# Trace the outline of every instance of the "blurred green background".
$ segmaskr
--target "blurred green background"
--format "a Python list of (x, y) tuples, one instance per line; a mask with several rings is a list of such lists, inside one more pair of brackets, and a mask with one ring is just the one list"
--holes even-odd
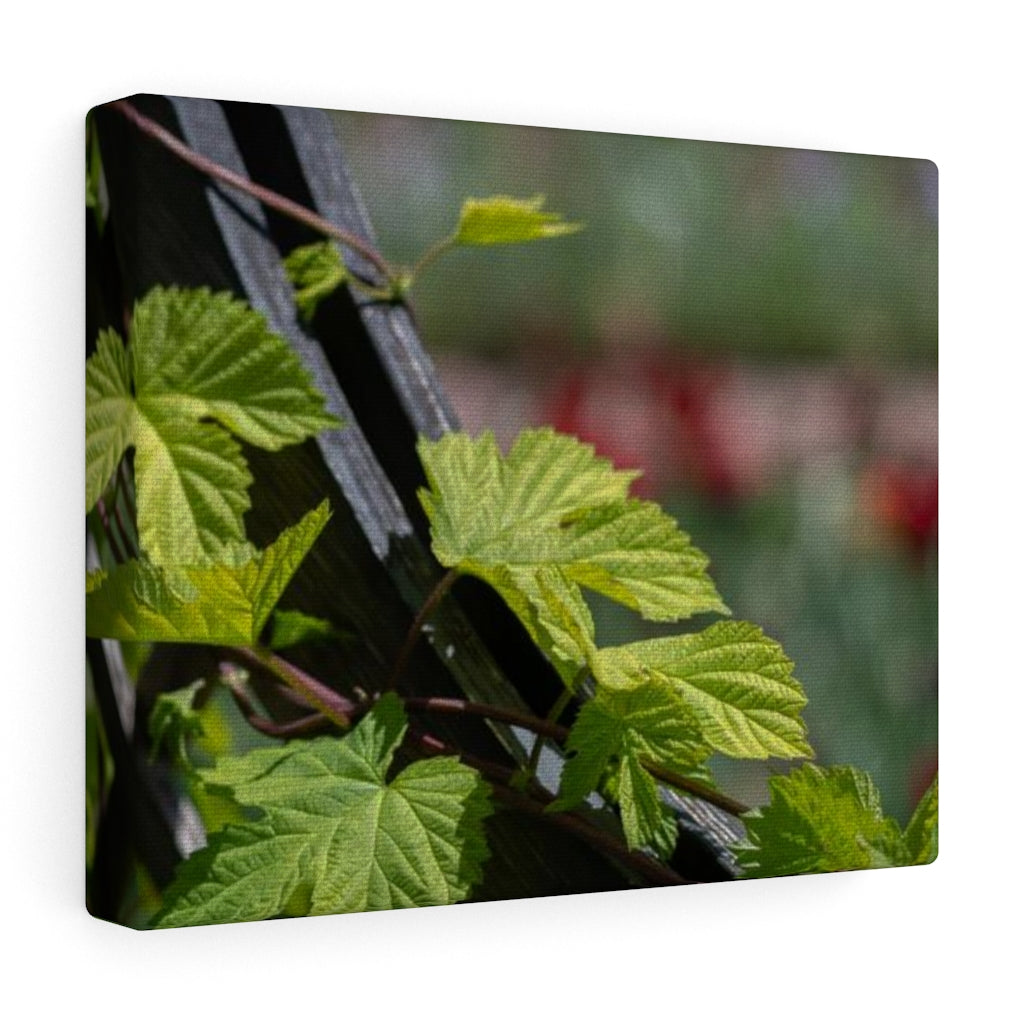
[(453, 227), (463, 198), (501, 193), (518, 196), (547, 195), (548, 207), (586, 224), (586, 232), (551, 245), (455, 254), (429, 273), (415, 299), (430, 344), (439, 348), (519, 348), (534, 331), (557, 331), (561, 343), (589, 347), (613, 329), (622, 333), (635, 319), (707, 351), (739, 351), (765, 356), (868, 356), (891, 360), (937, 361), (937, 170), (926, 161), (339, 112), (337, 119), (348, 158), (386, 256), (407, 263)]
[[(338, 112), (337, 129), (385, 257), (408, 264), (454, 227), (464, 197), (547, 195), (547, 207), (587, 225), (578, 235), (521, 246), (454, 252), (429, 269), (412, 293), (417, 322), (463, 424), (473, 432), (490, 426), (505, 444), (524, 426), (547, 422), (590, 441), (619, 465), (644, 467), (641, 493), (663, 502), (712, 559), (711, 571), (733, 613), (757, 622), (784, 645), (810, 698), (805, 717), (821, 763), (856, 763), (875, 775), (888, 812), (904, 822), (937, 766), (937, 170), (926, 161)], [(766, 773), (786, 765), (736, 765), (723, 760), (714, 767), (723, 789), (754, 803), (766, 799)], [(660, 631), (609, 604), (594, 602), (600, 642), (620, 642)]]

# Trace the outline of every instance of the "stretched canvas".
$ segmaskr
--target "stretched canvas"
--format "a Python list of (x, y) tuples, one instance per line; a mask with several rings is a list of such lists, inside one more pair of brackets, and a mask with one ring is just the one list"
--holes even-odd
[(86, 903), (94, 916), (138, 928), (210, 924), (931, 863), (937, 854), (937, 168), (927, 161), (141, 95), (97, 107), (87, 116), (86, 607)]

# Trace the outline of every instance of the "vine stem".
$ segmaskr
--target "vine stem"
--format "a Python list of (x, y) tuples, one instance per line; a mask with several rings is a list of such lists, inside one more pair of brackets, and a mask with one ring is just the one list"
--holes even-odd
[(508, 786), (491, 781), (492, 790), (505, 803), (514, 808), (540, 817), (577, 836), (587, 844), (609, 855), (638, 873), (654, 885), (668, 886), (696, 884), (680, 875), (670, 867), (638, 851), (631, 850), (613, 835), (592, 825), (584, 819), (570, 812), (548, 813), (544, 806)]
[(544, 735), (562, 744), (566, 741), (568, 730), (552, 721), (498, 706), (454, 698), (432, 697), (406, 697), (402, 699), (407, 709), (446, 714), (460, 714), (473, 715), (520, 726), (540, 735)]
[(408, 737), (423, 750), (433, 755), (455, 756), (487, 778), (494, 794), (508, 806), (535, 816), (577, 836), (589, 845), (602, 851), (642, 876), (654, 885), (672, 886), (693, 883), (662, 863), (638, 851), (631, 850), (617, 837), (594, 826), (581, 817), (571, 812), (550, 813), (545, 809), (555, 798), (535, 781), (531, 783), (532, 797), (510, 787), (514, 772), (504, 766), (469, 755), (450, 746), (434, 736), (409, 730)]
[[(585, 667), (577, 674), (571, 689), (566, 687), (550, 709), (544, 721), (554, 724), (563, 735), (558, 741), (564, 748), (568, 735), (568, 730), (557, 727), (557, 723), (587, 671)], [(551, 735), (535, 729), (536, 734), (527, 765), (527, 775), (532, 778), (536, 776), (543, 747), (543, 735)]]
[[(408, 710), (443, 714), (476, 716), (523, 727), (535, 733), (538, 738), (545, 736), (564, 747), (570, 730), (556, 722), (572, 695), (567, 689), (546, 718), (542, 718), (500, 706), (448, 697), (403, 697), (403, 703)], [(665, 768), (647, 759), (641, 759), (642, 766), (654, 777), (678, 790), (688, 793), (736, 817), (749, 812), (751, 808), (743, 803), (706, 785)], [(293, 687), (284, 689), (285, 695), (298, 700), (306, 707), (317, 707), (306, 693)], [(300, 719), (308, 730), (332, 720), (327, 714), (320, 713)], [(539, 746), (534, 744), (528, 771), (530, 779), (536, 775), (535, 751), (539, 761)], [(350, 718), (364, 706), (347, 703), (346, 712)], [(338, 694), (319, 683), (323, 690), (340, 699)]]
[(126, 100), (117, 100), (107, 104), (128, 120), (140, 131), (163, 146), (180, 159), (202, 173), (250, 195), (266, 206), (326, 236), (334, 238), (364, 257), (389, 281), (394, 277), (391, 268), (368, 242), (330, 222), (315, 212), (266, 187), (262, 186), (198, 153), (162, 126), (144, 115)]
[(674, 788), (683, 790), (705, 801), (734, 816), (739, 817), (750, 811), (750, 807), (695, 780), (689, 779), (641, 757), (641, 764), (650, 774)]
[(431, 265), (436, 259), (455, 246), (454, 236), (448, 236), (433, 244), (421, 257), (409, 273), (410, 284), (421, 276), (425, 269)]
[(247, 664), (269, 671), (298, 694), (327, 719), (346, 730), (351, 727), (353, 715), (359, 710), (358, 706), (317, 679), (273, 652), (256, 646), (252, 647), (232, 647), (231, 651)]
[[(225, 681), (226, 685), (240, 711), (250, 725), (262, 734), (278, 738), (288, 738), (305, 735), (320, 728), (329, 721), (324, 714), (317, 712), (287, 723), (279, 723), (260, 715), (256, 710), (243, 686), (235, 682)], [(226, 677), (227, 673), (221, 673)]]
[(432, 613), (458, 577), (458, 571), (454, 568), (448, 570), (438, 582), (424, 601), (411, 624), (393, 667), (385, 691), (390, 691), (395, 689), (419, 638), (420, 632)]
[[(570, 730), (556, 722), (573, 694), (567, 689), (544, 719), (498, 706), (452, 698), (430, 697), (403, 697), (406, 708), (431, 712), (474, 715), (521, 726), (535, 733), (539, 737), (531, 755), (528, 771), (532, 779), (536, 773), (536, 764), (533, 754), (539, 759), (539, 741), (541, 736), (546, 736), (564, 747)], [(642, 765), (651, 775), (674, 788), (688, 793), (736, 817), (749, 812), (750, 807), (695, 780), (686, 777), (646, 759), (641, 759)]]

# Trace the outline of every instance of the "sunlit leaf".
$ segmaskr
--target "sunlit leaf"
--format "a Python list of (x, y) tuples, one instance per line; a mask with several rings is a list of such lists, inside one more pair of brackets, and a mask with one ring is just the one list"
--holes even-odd
[(676, 842), (675, 815), (660, 802), (656, 780), (644, 766), (645, 760), (683, 776), (694, 772), (710, 754), (710, 749), (701, 739), (699, 721), (674, 689), (659, 682), (650, 682), (627, 690), (602, 690), (582, 707), (566, 744), (572, 755), (563, 769), (558, 800), (550, 808), (557, 811), (577, 805), (598, 788), (609, 767), (614, 774), (616, 799), (620, 806), (624, 831), (630, 848), (649, 847), (662, 856), (669, 856)]
[(570, 234), (581, 230), (582, 224), (565, 221), (563, 215), (543, 210), (545, 199), (541, 194), (528, 199), (519, 199), (500, 195), (487, 198), (470, 198), (465, 200), (453, 239), (454, 245), (485, 246), (525, 242)]
[(224, 553), (234, 555), (231, 562), (166, 568), (146, 562), (130, 561), (87, 579), (86, 612), (86, 635), (133, 641), (166, 641), (234, 645), (254, 644), (279, 598), (331, 515), (326, 500), (294, 526), (287, 529), (265, 550), (258, 551), (249, 545), (236, 545)]
[(609, 461), (596, 456), (592, 447), (546, 428), (522, 432), (505, 458), (488, 431), (474, 441), (464, 434), (451, 433), (434, 442), (421, 438), (418, 449), (430, 485), (418, 493), (431, 525), (432, 547), (441, 564), (484, 579), (500, 593), (536, 641), (552, 659), (566, 681), (583, 665), (593, 645), (593, 624), (578, 589), (581, 585), (616, 600), (652, 619), (673, 620), (704, 611), (727, 611), (706, 572), (707, 560), (671, 518), (653, 504), (627, 497), (635, 472), (616, 471)]
[(749, 622), (722, 621), (698, 633), (649, 640), (598, 650), (591, 667), (601, 686), (626, 690), (656, 680), (676, 691), (699, 720), (703, 737), (716, 749), (736, 758), (812, 757), (801, 712), (808, 701), (800, 684), (792, 675), (793, 665), (778, 644)]
[(92, 508), (127, 448), (134, 446), (139, 538), (145, 556), (156, 565), (197, 564), (220, 557), (224, 546), (244, 540), (243, 514), (248, 508), (251, 477), (237, 439), (272, 451), (300, 441), (340, 422), (324, 410), (323, 397), (311, 386), (310, 377), (288, 345), (269, 331), (263, 317), (227, 293), (156, 287), (136, 305), (127, 348), (112, 331), (103, 331), (86, 369), (86, 509)]
[(164, 927), (265, 919), (277, 915), (321, 914), (451, 904), (465, 899), (479, 879), (487, 851), (482, 824), (490, 812), (488, 787), (475, 770), (448, 756), (410, 764), (390, 782), (385, 779), (407, 724), (399, 698), (388, 693), (347, 737), (292, 741), (283, 747), (257, 749), (241, 757), (223, 759), (214, 769), (200, 772), (210, 789), (227, 792), (242, 806), (258, 809), (259, 818), (250, 824), (230, 826), (210, 837), (209, 845), (184, 862), (165, 896), (164, 906), (154, 923)]
[(190, 771), (191, 763), (188, 751), (188, 741), (203, 735), (203, 729), (198, 711), (194, 707), (195, 698), (198, 692), (205, 684), (205, 680), (200, 679), (186, 687), (157, 695), (148, 723), (151, 745), (150, 758), (154, 758), (161, 747), (168, 752), (175, 764)]
[(928, 864), (933, 862), (938, 854), (938, 800), (937, 789), (938, 783), (936, 777), (921, 798), (912, 816), (904, 835), (910, 857), (910, 864)]
[(912, 862), (898, 824), (883, 814), (879, 793), (867, 773), (847, 765), (825, 769), (807, 763), (787, 775), (770, 778), (771, 804), (743, 815), (748, 839), (734, 848), (745, 877), (765, 877), (903, 865)]
[(350, 276), (336, 245), (328, 239), (293, 249), (284, 259), (283, 263), (286, 273), (294, 288), (295, 303), (302, 317), (307, 320), (312, 319), (320, 302), (349, 280)]

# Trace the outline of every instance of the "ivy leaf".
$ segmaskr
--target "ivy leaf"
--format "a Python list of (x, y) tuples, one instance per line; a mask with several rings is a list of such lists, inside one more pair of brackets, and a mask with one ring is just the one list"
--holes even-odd
[(737, 758), (764, 759), (773, 756), (789, 758), (814, 756), (805, 737), (806, 728), (800, 713), (807, 700), (801, 685), (792, 676), (793, 666), (780, 647), (753, 624), (723, 620), (698, 633), (648, 640), (598, 651), (591, 665), (599, 685), (615, 689), (634, 688), (646, 681), (659, 681), (675, 689), (698, 719), (705, 740), (718, 751)]
[(464, 201), (457, 227), (452, 239), (454, 245), (481, 246), (528, 242), (533, 240), (572, 234), (582, 229), (583, 224), (565, 221), (563, 215), (543, 210), (545, 196), (537, 195), (528, 199), (520, 199), (499, 195), (483, 199), (469, 198)]
[(286, 586), (331, 516), (326, 500), (294, 526), (287, 529), (265, 550), (258, 551), (246, 543), (224, 549), (233, 559), (222, 563), (180, 567), (164, 567), (132, 560), (101, 574), (87, 576), (86, 613), (86, 635), (108, 637), (124, 641), (169, 641), (232, 645), (255, 644), (263, 627)]
[(771, 803), (742, 816), (747, 829), (747, 841), (734, 847), (745, 877), (763, 877), (893, 866), (911, 863), (906, 844), (896, 821), (883, 815), (879, 793), (868, 775), (855, 767), (841, 766), (824, 769), (807, 763), (786, 776), (775, 776), (769, 780)]
[(387, 693), (347, 737), (294, 741), (281, 748), (261, 748), (200, 773), (210, 788), (227, 790), (239, 804), (260, 810), (260, 820), (240, 826), (228, 826), (181, 866), (154, 924), (165, 927), (256, 920), (282, 914), (321, 914), (450, 904), (465, 899), (480, 878), (487, 851), (482, 822), (490, 814), (489, 789), (476, 771), (447, 756), (413, 763), (388, 784), (385, 777), (406, 728), (405, 713), (397, 696)]
[(220, 555), (225, 546), (244, 540), (243, 514), (250, 505), (247, 492), (251, 479), (237, 438), (270, 451), (298, 442), (340, 422), (324, 410), (323, 397), (312, 387), (309, 376), (287, 344), (269, 331), (262, 316), (228, 293), (155, 287), (137, 304), (126, 348), (112, 331), (101, 332), (96, 351), (86, 365), (86, 508), (92, 508), (127, 448), (134, 446), (140, 544), (155, 565), (198, 564)]
[(599, 788), (607, 771), (612, 770), (614, 796), (620, 806), (623, 828), (630, 848), (650, 847), (661, 856), (670, 856), (677, 840), (676, 816), (660, 802), (657, 783), (643, 763), (651, 762), (682, 775), (692, 774), (711, 753), (701, 738), (698, 720), (671, 686), (652, 681), (629, 690), (599, 690), (595, 698), (584, 704), (570, 732), (566, 747), (575, 754), (567, 761), (561, 778), (559, 798), (548, 808), (553, 812), (573, 807)]
[(320, 302), (349, 280), (350, 276), (336, 245), (328, 239), (293, 249), (283, 260), (284, 269), (295, 290), (294, 298), (301, 316), (308, 321), (312, 319)]
[(938, 856), (938, 812), (937, 777), (925, 792), (913, 814), (904, 835), (904, 839), (909, 853), (909, 864), (931, 864)]
[(482, 578), (499, 592), (568, 681), (583, 664), (593, 644), (593, 625), (578, 588), (581, 584), (657, 620), (679, 619), (702, 611), (727, 611), (706, 572), (707, 559), (655, 504), (628, 498), (629, 485), (638, 473), (620, 471), (576, 439), (545, 428), (522, 432), (507, 456), (503, 458), (491, 433), (485, 432), (476, 440), (453, 432), (434, 442), (421, 438), (417, 448), (430, 485), (418, 494), (430, 522), (433, 552), (442, 564)]

